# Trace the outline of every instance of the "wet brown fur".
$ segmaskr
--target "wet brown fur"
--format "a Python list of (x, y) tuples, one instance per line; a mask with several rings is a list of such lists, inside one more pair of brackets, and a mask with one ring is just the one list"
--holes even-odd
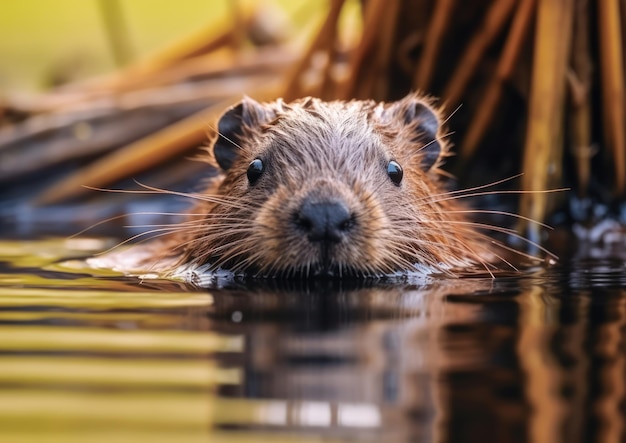
[[(260, 105), (249, 99), (244, 100), (248, 115), (241, 138), (231, 140), (237, 151), (237, 157), (231, 167), (219, 176), (200, 194), (188, 220), (165, 242), (157, 261), (176, 264), (172, 267), (210, 265), (211, 269), (225, 268), (237, 272), (263, 276), (315, 274), (319, 267), (320, 247), (298, 233), (292, 222), (293, 213), (305, 198), (342, 199), (353, 214), (355, 225), (348, 238), (333, 248), (331, 256), (332, 267), (338, 275), (382, 275), (419, 270), (450, 273), (459, 268), (485, 263), (490, 253), (482, 238), (459, 212), (463, 209), (444, 187), (445, 175), (440, 168), (443, 159), (449, 155), (449, 146), (440, 126), (435, 139), (441, 147), (441, 154), (434, 165), (425, 171), (422, 165), (425, 146), (435, 141), (420, 136), (420, 118), (408, 122), (403, 119), (404, 112), (416, 103), (424, 105), (442, 120), (431, 101), (413, 94), (398, 102), (379, 105), (371, 101), (325, 102), (312, 97), (285, 104), (281, 101)], [(262, 158), (266, 167), (263, 177), (252, 187), (248, 182), (245, 171), (254, 158)], [(405, 175), (399, 187), (387, 176), (386, 167), (390, 160), (398, 161)], [(212, 149), (208, 150), (207, 162), (218, 168)]]

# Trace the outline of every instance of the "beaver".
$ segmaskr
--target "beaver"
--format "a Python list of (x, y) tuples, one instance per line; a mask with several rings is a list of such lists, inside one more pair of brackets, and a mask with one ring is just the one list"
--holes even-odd
[(443, 131), (441, 112), (430, 98), (413, 93), (398, 101), (389, 103), (360, 100), (327, 102), (309, 97), (286, 103), (280, 99), (270, 103), (259, 103), (247, 97), (226, 111), (218, 121), (216, 134), (206, 151), (206, 161), (221, 172), (202, 192), (190, 195), (196, 201), (185, 221), (174, 228), (176, 232), (143, 248), (141, 253), (134, 252), (135, 261), (156, 270), (171, 272), (181, 269), (228, 270), (236, 274), (259, 277), (330, 276), (385, 276), (416, 272), (453, 274), (456, 270), (481, 265), (487, 269), (494, 256), (489, 242), (465, 217), (466, 210), (446, 188), (447, 174), (441, 169), (444, 159), (450, 155), (450, 146)]

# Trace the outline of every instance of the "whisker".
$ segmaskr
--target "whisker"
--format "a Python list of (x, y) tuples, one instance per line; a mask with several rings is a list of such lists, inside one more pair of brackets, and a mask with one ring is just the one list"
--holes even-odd
[(471, 226), (482, 229), (489, 230), (506, 234), (523, 241), (530, 245), (535, 247), (555, 259), (559, 259), (556, 255), (551, 252), (537, 243), (517, 233), (515, 230), (492, 225), (480, 223), (459, 221), (448, 221), (447, 223), (462, 225)]
[[(457, 195), (449, 197), (437, 199), (432, 200), (428, 199), (428, 203), (439, 203), (444, 201), (455, 200), (463, 198), (467, 198), (480, 196), (491, 195), (500, 195), (513, 194), (517, 195), (530, 194), (544, 194), (567, 191), (571, 189), (568, 188), (559, 188), (555, 189), (537, 191), (517, 190), (488, 191)], [(449, 193), (448, 195), (452, 194), (456, 191)], [(446, 195), (445, 193), (440, 195)]]
[(169, 235), (172, 233), (169, 231), (163, 232), (159, 229), (160, 230), (147, 231), (133, 236), (120, 242), (114, 246), (104, 251), (95, 254), (93, 255), (99, 256), (104, 255), (113, 251), (128, 243), (132, 242), (138, 238), (144, 237), (154, 233), (158, 234), (147, 238), (142, 239), (139, 243), (143, 242), (167, 235)]
[(418, 149), (416, 152), (420, 152), (424, 150), (430, 146), (432, 144), (436, 142), (447, 137), (449, 137), (455, 133), (454, 131), (450, 131), (450, 132), (444, 134), (439, 137), (437, 137), (433, 139)]
[(223, 134), (225, 133), (220, 132), (216, 126), (211, 124), (207, 124), (207, 126), (211, 128), (218, 136), (220, 136), (229, 142), (236, 147), (241, 150), (243, 150), (242, 146), (230, 138), (225, 135)]
[(471, 192), (499, 185), (506, 182), (514, 180), (522, 176), (524, 173), (520, 173), (507, 178), (501, 179), (496, 181), (473, 187), (456, 190), (452, 191), (448, 191), (441, 193), (437, 194), (433, 194), (422, 198), (424, 200), (428, 200), (432, 197), (444, 196), (448, 196), (462, 194), (467, 192)]
[(499, 241), (491, 239), (487, 236), (485, 236), (485, 238), (490, 239), (492, 244), (502, 249), (504, 249), (516, 254), (520, 256), (536, 262), (538, 261), (541, 262), (545, 261), (544, 259), (537, 257), (514, 248), (510, 247)]
[(440, 126), (444, 126), (461, 108), (463, 105), (464, 104), (460, 104), (441, 122)]
[(103, 224), (108, 223), (112, 221), (124, 218), (128, 216), (127, 214), (123, 214), (115, 216), (100, 221), (93, 224), (70, 236), (67, 238), (71, 239), (75, 238), (81, 235), (94, 228)]
[[(527, 221), (533, 223), (550, 230), (553, 230), (553, 227), (542, 222), (518, 214), (505, 211), (493, 210), (467, 209), (469, 210), (446, 210), (442, 213), (452, 214), (456, 213), (467, 214), (482, 213), (487, 214), (508, 216)], [(422, 213), (427, 213), (426, 211)]]
[(247, 207), (236, 203), (234, 199), (230, 200), (222, 196), (212, 195), (207, 194), (189, 193), (175, 191), (159, 188), (144, 184), (136, 180), (134, 180), (137, 185), (146, 189), (142, 190), (135, 190), (113, 189), (99, 188), (85, 185), (84, 187), (95, 191), (103, 192), (127, 194), (139, 194), (143, 195), (156, 194), (162, 195), (162, 194), (178, 196), (195, 200), (204, 201), (240, 209), (248, 209)]

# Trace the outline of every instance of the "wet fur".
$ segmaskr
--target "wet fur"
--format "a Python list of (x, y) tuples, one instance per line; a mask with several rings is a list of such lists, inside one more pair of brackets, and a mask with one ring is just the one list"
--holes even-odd
[[(330, 258), (334, 275), (376, 276), (419, 271), (453, 273), (455, 269), (484, 264), (494, 258), (483, 238), (463, 217), (461, 205), (444, 188), (445, 176), (439, 167), (450, 151), (440, 126), (441, 117), (430, 101), (413, 94), (400, 101), (389, 104), (378, 104), (371, 101), (327, 102), (310, 97), (287, 104), (280, 101), (261, 105), (247, 98), (240, 106), (242, 127), (220, 126), (220, 136), (207, 151), (207, 161), (215, 167), (228, 166), (203, 192), (195, 196), (197, 202), (191, 211), (188, 220), (175, 228), (177, 232), (153, 246), (154, 255), (150, 266), (158, 270), (174, 271), (179, 268), (228, 269), (237, 273), (258, 276), (315, 275), (319, 270), (320, 245), (313, 244), (293, 229), (292, 214), (304, 198), (338, 198), (345, 202), (354, 216), (355, 228), (349, 239), (334, 247)], [(262, 179), (251, 187), (246, 177), (247, 166), (256, 158), (263, 158), (267, 168)], [(388, 178), (385, 166), (393, 159), (403, 167), (404, 177), (399, 187)], [(229, 147), (234, 151), (225, 155)], [(233, 134), (231, 139), (224, 132)]]

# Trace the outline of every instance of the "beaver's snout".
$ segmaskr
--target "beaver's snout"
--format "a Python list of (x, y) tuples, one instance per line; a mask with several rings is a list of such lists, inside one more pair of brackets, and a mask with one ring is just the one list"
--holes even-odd
[(352, 228), (354, 224), (353, 217), (345, 203), (336, 200), (328, 201), (315, 201), (310, 198), (306, 198), (296, 213), (294, 219), (296, 225), (299, 230), (304, 233), (311, 242), (339, 243), (343, 238)]

